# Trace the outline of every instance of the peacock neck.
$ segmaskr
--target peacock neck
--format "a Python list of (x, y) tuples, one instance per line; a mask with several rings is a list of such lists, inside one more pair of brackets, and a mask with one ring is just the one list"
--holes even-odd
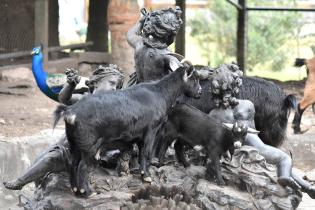
[(47, 73), (44, 71), (43, 66), (43, 60), (42, 55), (34, 55), (32, 61), (32, 71), (34, 75), (36, 81), (39, 86), (46, 84)]

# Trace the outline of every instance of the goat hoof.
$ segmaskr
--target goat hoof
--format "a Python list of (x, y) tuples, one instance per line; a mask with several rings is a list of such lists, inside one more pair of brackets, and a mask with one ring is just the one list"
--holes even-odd
[(92, 192), (88, 197), (90, 198), (97, 195), (99, 193), (95, 192)]
[(144, 175), (144, 171), (142, 169), (141, 171), (141, 175)]
[(85, 193), (85, 189), (80, 189), (80, 193), (83, 193), (81, 194)]
[(186, 162), (183, 163), (184, 168), (188, 168), (192, 165), (190, 163)]
[(307, 129), (303, 130), (294, 130), (294, 134), (303, 134), (309, 130), (310, 129)]
[(73, 192), (77, 192), (77, 187), (74, 187), (73, 190)]
[(234, 142), (234, 147), (237, 149), (241, 147), (242, 145), (243, 144), (239, 141), (235, 141), (237, 142)]
[(150, 182), (152, 182), (152, 178), (150, 177), (145, 177), (142, 179), (146, 182), (152, 183)]
[(160, 164), (158, 158), (152, 158), (151, 163), (151, 165), (158, 167), (160, 166)]

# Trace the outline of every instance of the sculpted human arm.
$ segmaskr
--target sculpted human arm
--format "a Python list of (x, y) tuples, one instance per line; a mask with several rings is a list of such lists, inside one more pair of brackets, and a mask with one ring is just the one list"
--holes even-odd
[(82, 95), (80, 94), (73, 94), (73, 90), (74, 91), (76, 86), (80, 81), (81, 77), (78, 75), (78, 71), (73, 69), (67, 69), (66, 72), (67, 78), (67, 82), (62, 89), (59, 94), (58, 99), (59, 102), (64, 104), (69, 105), (73, 104), (79, 100), (81, 99)]
[(142, 45), (142, 38), (140, 34), (143, 26), (144, 21), (144, 17), (142, 17), (127, 33), (127, 40), (128, 44), (134, 48), (135, 50), (141, 43)]

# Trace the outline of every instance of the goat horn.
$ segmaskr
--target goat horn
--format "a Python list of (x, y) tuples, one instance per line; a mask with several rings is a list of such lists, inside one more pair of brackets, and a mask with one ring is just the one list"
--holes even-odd
[(212, 74), (210, 71), (206, 70), (195, 70), (195, 72), (198, 78), (202, 79), (200, 80), (208, 79)]
[(193, 64), (191, 63), (192, 62), (185, 58), (181, 60), (181, 64), (186, 63), (191, 66), (193, 66)]
[(257, 130), (249, 127), (247, 131), (247, 133), (258, 134), (261, 132)]
[[(181, 61), (181, 65), (182, 64), (186, 63), (187, 64), (191, 67), (193, 68), (193, 64), (191, 63), (192, 62), (186, 59), (184, 59)], [(187, 77), (187, 79), (191, 77), (193, 75), (194, 69), (193, 69)]]
[(232, 130), (233, 128), (233, 124), (229, 123), (222, 123), (223, 127), (227, 128), (228, 130)]

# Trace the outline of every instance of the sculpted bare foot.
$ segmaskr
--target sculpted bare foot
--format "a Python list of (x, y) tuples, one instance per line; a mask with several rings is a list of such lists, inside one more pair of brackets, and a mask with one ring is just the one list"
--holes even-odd
[(7, 182), (3, 182), (3, 184), (5, 187), (6, 188), (12, 190), (21, 190), (23, 188), (24, 184), (18, 179), (15, 179), (17, 180)]
[(306, 189), (302, 190), (303, 191), (309, 195), (312, 199), (315, 199), (315, 187), (313, 186), (311, 187), (310, 187)]

